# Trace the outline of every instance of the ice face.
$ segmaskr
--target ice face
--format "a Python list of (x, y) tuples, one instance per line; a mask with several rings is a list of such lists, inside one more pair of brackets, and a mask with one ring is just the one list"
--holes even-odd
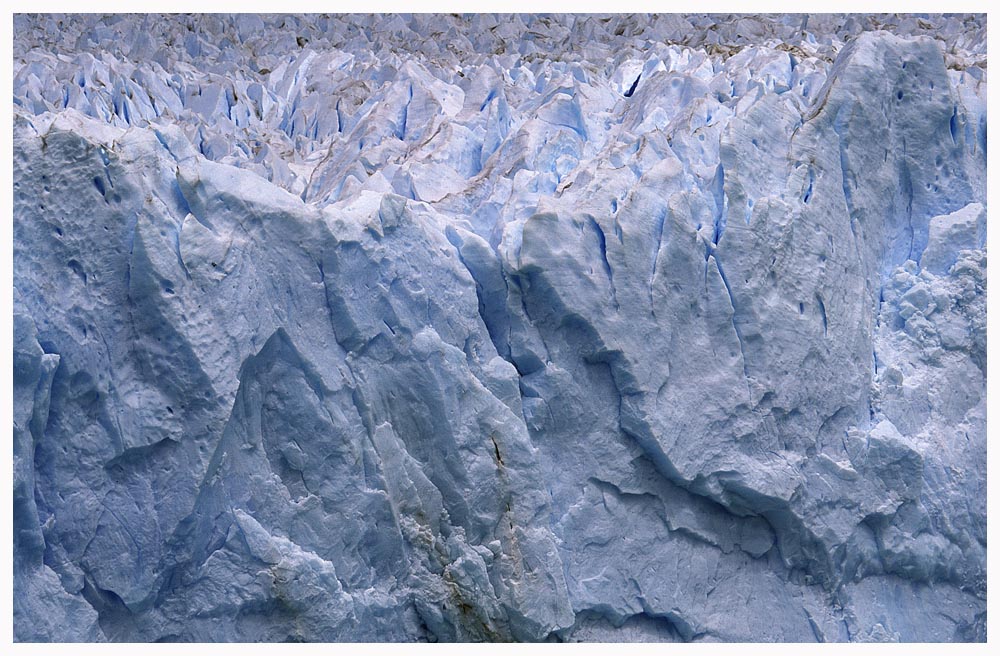
[(21, 16), (14, 47), (14, 625), (16, 640), (513, 640), (936, 641), (986, 639), (985, 17), (843, 16)]

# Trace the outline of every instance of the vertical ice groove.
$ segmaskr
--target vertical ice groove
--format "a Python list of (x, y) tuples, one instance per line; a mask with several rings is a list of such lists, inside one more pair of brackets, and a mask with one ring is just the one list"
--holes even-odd
[[(850, 171), (848, 154), (849, 142), (846, 137), (845, 130), (854, 110), (854, 105), (845, 103), (839, 109), (833, 123), (833, 128), (838, 138), (839, 162), (840, 160), (842, 188), (847, 211), (848, 221), (853, 223), (854, 209), (852, 201), (852, 192), (850, 186), (854, 179)], [(844, 113), (850, 110), (846, 117)]]
[(717, 168), (715, 177), (712, 184), (712, 192), (715, 203), (715, 211), (713, 237), (713, 243), (718, 244), (726, 226), (726, 211), (727, 201), (725, 193), (725, 169), (721, 161)]
[(737, 306), (729, 281), (725, 274), (721, 263), (718, 258), (717, 254), (710, 256), (714, 263), (727, 294), (732, 314), (732, 326), (739, 344), (743, 374), (744, 379), (747, 383), (749, 397), (749, 376), (742, 331), (737, 318), (738, 313)]
[(609, 283), (611, 299), (611, 301), (616, 311), (620, 310), (615, 288), (612, 268), (607, 255), (607, 246), (605, 233), (599, 222), (591, 215), (587, 215), (586, 218), (596, 237), (603, 268)]
[(827, 336), (828, 330), (828, 317), (825, 305), (821, 296), (818, 293), (815, 298), (816, 298), (822, 324), (824, 337)]
[(664, 224), (666, 220), (668, 209), (664, 208), (659, 214), (655, 225), (655, 229), (657, 237), (656, 245), (652, 255), (650, 278), (648, 287), (649, 291), (650, 311), (653, 317), (656, 317), (653, 290), (654, 281), (656, 277), (657, 265), (663, 244), (663, 236)]

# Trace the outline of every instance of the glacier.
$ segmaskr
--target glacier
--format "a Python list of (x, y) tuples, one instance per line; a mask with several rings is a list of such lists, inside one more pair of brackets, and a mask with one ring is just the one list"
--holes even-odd
[(13, 627), (16, 641), (985, 641), (986, 629), (986, 15), (18, 15), (14, 16), (13, 235)]

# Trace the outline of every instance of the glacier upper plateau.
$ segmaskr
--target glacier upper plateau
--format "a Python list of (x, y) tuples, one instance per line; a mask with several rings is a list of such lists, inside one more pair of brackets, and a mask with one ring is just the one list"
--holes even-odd
[(13, 420), (14, 638), (18, 641), (985, 641), (986, 629), (986, 15), (15, 15), (13, 19)]

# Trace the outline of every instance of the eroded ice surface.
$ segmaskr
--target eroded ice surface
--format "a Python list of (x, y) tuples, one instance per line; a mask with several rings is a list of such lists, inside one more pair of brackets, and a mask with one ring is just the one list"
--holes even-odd
[(476, 17), (16, 16), (14, 54), (14, 631), (18, 640), (983, 640), (986, 605), (985, 425), (986, 29), (985, 16)]

